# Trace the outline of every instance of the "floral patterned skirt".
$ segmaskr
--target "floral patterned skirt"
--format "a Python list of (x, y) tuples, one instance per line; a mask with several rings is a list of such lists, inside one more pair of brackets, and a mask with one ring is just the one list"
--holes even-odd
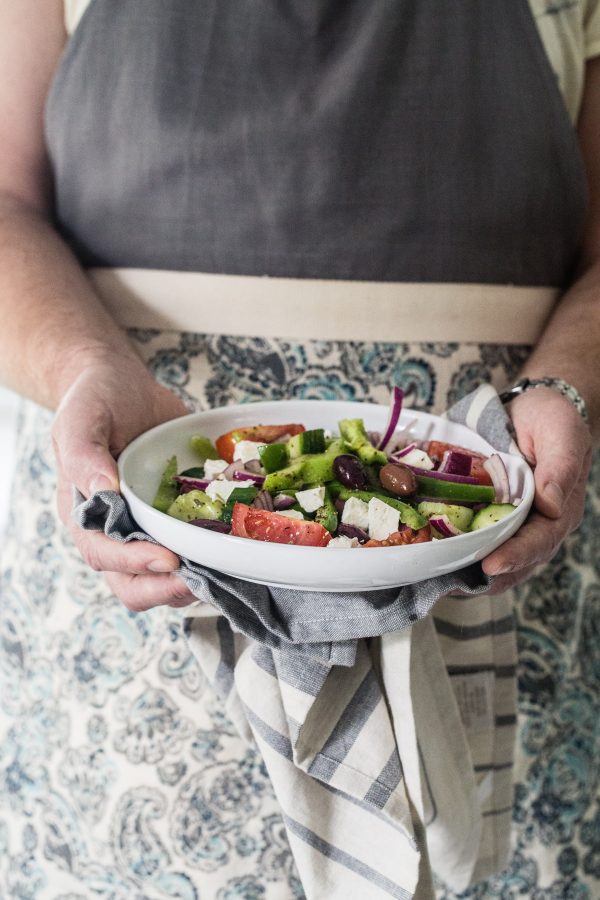
[[(111, 595), (102, 577), (85, 567), (55, 513), (55, 478), (50, 438), (51, 415), (30, 404), (23, 405), (19, 438), (19, 457), (0, 575), (0, 898), (39, 900), (166, 900), (291, 900), (303, 897), (276, 802), (261, 759), (235, 734), (189, 652), (181, 630), (182, 612), (165, 607), (134, 615)], [(594, 486), (589, 488), (584, 523), (549, 566), (514, 592), (519, 626), (520, 727), (514, 812), (514, 855), (505, 874), (466, 893), (462, 897), (591, 900), (600, 896), (600, 459), (596, 458)], [(408, 406), (438, 412), (485, 380), (504, 388), (527, 357), (527, 347), (464, 344), (306, 343), (136, 330), (130, 334), (155, 377), (196, 409), (261, 399), (314, 398), (387, 402), (392, 382), (405, 388)], [(440, 887), (439, 897), (452, 900)]]

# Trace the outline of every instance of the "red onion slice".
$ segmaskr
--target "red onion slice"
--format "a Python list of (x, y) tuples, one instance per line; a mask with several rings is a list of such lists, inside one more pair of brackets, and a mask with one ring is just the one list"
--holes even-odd
[(262, 466), (260, 460), (250, 460), (245, 463), (245, 467), (247, 471), (253, 474), (264, 474)]
[(273, 498), (273, 505), (275, 511), (280, 511), (290, 509), (297, 502), (294, 496), (283, 494), (279, 494)]
[(237, 460), (232, 463), (221, 473), (224, 479), (229, 480), (233, 480), (236, 472), (245, 470), (245, 466), (243, 462), (239, 460)]
[(466, 484), (480, 484), (476, 478), (469, 476), (463, 476), (445, 473), (435, 470), (427, 470), (413, 466), (407, 463), (402, 463), (408, 468), (416, 474), (429, 478), (451, 482)]
[(251, 482), (252, 484), (261, 485), (264, 483), (266, 476), (254, 474), (246, 471), (237, 470), (233, 472), (233, 481), (242, 481)]
[(414, 449), (419, 449), (416, 442), (412, 442), (407, 445), (403, 449), (394, 451), (389, 457), (391, 461), (399, 461), (405, 456), (411, 453)]
[(454, 474), (464, 476), (470, 476), (473, 457), (460, 451), (450, 450), (445, 452), (438, 470), (440, 472), (448, 474)]
[(456, 527), (446, 515), (441, 515), (439, 516), (433, 516), (429, 518), (429, 523), (435, 530), (446, 538), (459, 535), (463, 533), (461, 530)]
[(377, 447), (380, 450), (385, 450), (394, 434), (401, 412), (403, 399), (404, 395), (402, 390), (395, 385), (392, 391), (391, 404), (389, 416), (383, 435)]
[[(402, 427), (395, 432), (393, 439), (388, 445), (387, 452), (393, 454), (403, 449), (403, 445), (406, 440), (411, 440), (411, 434), (418, 419), (413, 418), (405, 421)], [(421, 441), (417, 445), (418, 449), (423, 449), (421, 446)]]
[(272, 496), (266, 491), (260, 491), (257, 495), (255, 499), (251, 504), (252, 508), (262, 509), (270, 512), (274, 511), (274, 505)]
[(483, 462), (483, 466), (490, 476), (496, 493), (496, 503), (506, 503), (510, 502), (510, 488), (508, 476), (504, 463), (498, 454), (493, 454)]
[(209, 481), (197, 479), (187, 476), (174, 476), (174, 480), (179, 486), (179, 493), (181, 494), (186, 493), (192, 490), (204, 490), (208, 487)]

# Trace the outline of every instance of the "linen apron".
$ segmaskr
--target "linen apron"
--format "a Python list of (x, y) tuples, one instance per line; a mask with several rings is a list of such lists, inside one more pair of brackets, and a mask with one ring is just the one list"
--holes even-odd
[[(284, 307), (285, 334), (270, 331), (268, 304), (249, 303), (242, 324), (226, 307), (219, 331), (219, 294), (191, 288), (198, 307), (177, 321), (178, 292), (159, 297), (151, 314), (139, 292), (145, 273), (93, 273), (113, 310), (130, 329), (131, 339), (156, 378), (197, 408), (256, 399), (314, 397), (386, 401), (390, 384), (401, 384), (414, 408), (439, 411), (483, 380), (502, 387), (517, 374), (536, 333), (502, 332), (508, 302), (493, 293), (496, 284), (559, 288), (566, 285), (575, 260), (584, 209), (583, 177), (575, 139), (526, 2), (349, 2), (147, 2), (142, 15), (134, 0), (93, 0), (67, 49), (48, 100), (47, 134), (55, 176), (57, 224), (86, 266), (238, 275), (292, 280), (289, 291), (273, 298)], [(181, 636), (181, 612), (167, 608), (132, 615), (111, 595), (101, 577), (84, 566), (55, 516), (49, 415), (28, 403), (23, 409), (17, 475), (2, 568), (0, 888), (8, 897), (215, 898), (291, 898), (304, 896), (261, 759), (241, 742), (206, 685)], [(508, 872), (467, 896), (595, 897), (599, 880), (600, 816), (597, 805), (598, 635), (598, 494), (590, 487), (584, 526), (539, 575), (513, 593), (520, 630), (520, 723), (514, 854)], [(302, 297), (320, 285), (326, 295), (360, 281), (378, 329), (340, 327), (340, 334), (301, 331)], [(456, 285), (485, 285), (484, 335), (469, 318), (457, 334)], [(397, 295), (401, 318), (380, 295), (381, 282)], [(439, 317), (456, 322), (450, 339), (440, 335)], [(437, 283), (453, 286), (452, 294), (418, 292)], [(419, 301), (406, 301), (406, 284), (414, 284)]]

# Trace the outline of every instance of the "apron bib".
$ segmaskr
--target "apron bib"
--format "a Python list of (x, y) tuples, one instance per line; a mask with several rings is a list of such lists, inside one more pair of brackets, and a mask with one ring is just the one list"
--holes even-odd
[(87, 265), (303, 278), (563, 286), (571, 273), (582, 233), (585, 192), (583, 170), (574, 132), (526, 0), (503, 2), (413, 0), (213, 0), (166, 4), (161, 0), (145, 0), (143, 17), (135, 0), (93, 0), (68, 46), (47, 103), (47, 141), (54, 170), (57, 223)]
[[(543, 313), (533, 303), (531, 329), (499, 341), (493, 316), (464, 338), (399, 332), (393, 294), (366, 294), (384, 335), (262, 334), (259, 326), (233, 338), (228, 314), (205, 330), (201, 304), (178, 320), (175, 294), (160, 299), (161, 321), (148, 321), (143, 291), (135, 287), (132, 318), (122, 320), (155, 377), (197, 407), (284, 397), (351, 398), (385, 402), (391, 382), (404, 386), (411, 406), (438, 411), (483, 380), (501, 387), (516, 374), (574, 264), (583, 222), (585, 189), (575, 137), (526, 2), (353, 2), (284, 0), (168, 3), (146, 0), (143, 16), (134, 0), (93, 0), (64, 54), (47, 105), (47, 140), (55, 175), (57, 226), (99, 283), (113, 278), (108, 269), (130, 270), (108, 294), (117, 318), (133, 268), (293, 281), (286, 318), (298, 316), (298, 292), (313, 280), (353, 284), (490, 286), (499, 321), (507, 314), (497, 285), (553, 289), (538, 295)], [(54, 520), (49, 416), (28, 406), (20, 440), (22, 459), (4, 570), (3, 759), (11, 774), (4, 790), (14, 817), (4, 832), (7, 891), (20, 878), (36, 884), (42, 900), (82, 888), (107, 896), (297, 899), (303, 894), (272, 791), (259, 760), (234, 734), (182, 640), (177, 612), (166, 609), (131, 616), (83, 564)], [(580, 784), (570, 825), (556, 826), (551, 849), (541, 854), (542, 830), (534, 805), (561, 796), (560, 765), (579, 776), (593, 763), (593, 626), (577, 588), (591, 583), (592, 562), (572, 539), (561, 554), (571, 605), (552, 592), (554, 574), (529, 583), (517, 605), (525, 657), (517, 813), (535, 825), (518, 833), (520, 844), (508, 877), (559, 891), (568, 876), (559, 860), (564, 833), (575, 847), (585, 840), (572, 823), (591, 812), (592, 790)], [(587, 650), (583, 683), (552, 628), (557, 604), (570, 610), (569, 646)], [(535, 720), (546, 729), (558, 777), (550, 783), (537, 775), (544, 744), (531, 733)], [(572, 727), (558, 729), (569, 696), (579, 702), (578, 759), (572, 764)], [(453, 666), (464, 677), (458, 647)]]

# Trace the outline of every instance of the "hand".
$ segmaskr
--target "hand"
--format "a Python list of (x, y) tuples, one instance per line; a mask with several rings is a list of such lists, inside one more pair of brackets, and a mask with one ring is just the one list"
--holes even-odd
[(537, 388), (526, 392), (512, 401), (509, 410), (520, 449), (534, 470), (535, 484), (534, 506), (526, 522), (514, 536), (483, 561), (483, 570), (486, 574), (499, 576), (490, 593), (499, 593), (523, 581), (532, 574), (537, 566), (552, 559), (567, 536), (579, 526), (583, 515), (586, 484), (591, 464), (592, 446), (590, 430), (568, 400), (550, 388)]
[(115, 458), (130, 441), (148, 428), (189, 412), (180, 399), (155, 382), (139, 360), (115, 357), (92, 362), (76, 379), (64, 396), (57, 411), (52, 436), (58, 467), (58, 511), (84, 560), (95, 570), (103, 572), (113, 592), (132, 611), (146, 610), (158, 605), (185, 606), (195, 601), (182, 580), (171, 574), (179, 565), (179, 558), (166, 548), (143, 542), (117, 543), (102, 533), (83, 530), (72, 519), (72, 488), (74, 484), (86, 498), (101, 489), (120, 490)]

